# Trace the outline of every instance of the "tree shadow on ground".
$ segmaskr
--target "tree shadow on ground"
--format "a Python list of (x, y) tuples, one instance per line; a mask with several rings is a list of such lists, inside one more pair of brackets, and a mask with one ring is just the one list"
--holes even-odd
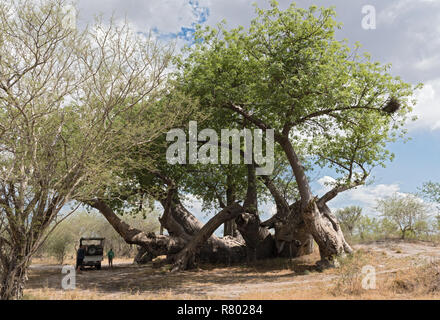
[[(282, 258), (259, 261), (242, 265), (225, 266), (204, 264), (193, 270), (175, 273), (169, 273), (169, 265), (153, 268), (152, 263), (141, 266), (133, 264), (120, 264), (110, 268), (104, 265), (101, 270), (87, 269), (76, 274), (76, 288), (80, 290), (95, 290), (107, 293), (136, 293), (155, 294), (159, 292), (170, 291), (176, 294), (187, 294), (203, 296), (210, 292), (224, 285), (249, 285), (262, 282), (267, 283), (274, 283), (292, 280), (296, 277), (315, 271), (314, 263), (315, 257), (303, 257), (290, 260)], [(30, 273), (27, 288), (32, 289), (48, 288), (57, 290), (61, 290), (61, 283), (66, 274), (62, 274), (59, 266), (51, 268), (33, 268)]]

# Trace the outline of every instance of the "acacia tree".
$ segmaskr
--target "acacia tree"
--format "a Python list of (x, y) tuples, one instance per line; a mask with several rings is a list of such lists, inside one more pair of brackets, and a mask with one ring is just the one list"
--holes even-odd
[(349, 235), (352, 236), (357, 224), (362, 216), (362, 208), (358, 206), (350, 206), (345, 208), (336, 211), (336, 215), (339, 221), (344, 232), (349, 232)]
[(393, 194), (393, 195), (387, 198), (378, 200), (377, 210), (382, 213), (383, 217), (389, 220), (399, 229), (402, 239), (405, 239), (408, 233), (413, 233), (424, 231), (427, 229), (428, 208), (422, 201), (412, 194), (406, 195)]
[[(299, 214), (319, 247), (323, 265), (331, 264), (334, 257), (352, 250), (345, 240), (338, 222), (326, 204), (340, 193), (363, 184), (374, 166), (381, 165), (392, 156), (386, 148), (386, 143), (391, 142), (404, 133), (402, 127), (411, 108), (410, 98), (414, 88), (388, 73), (389, 65), (371, 62), (368, 55), (361, 56), (335, 37), (335, 29), (341, 27), (334, 19), (335, 13), (333, 9), (311, 7), (307, 10), (298, 8), (293, 3), (286, 11), (281, 11), (274, 0), (270, 10), (256, 9), (258, 16), (247, 30), (241, 27), (229, 31), (222, 23), (216, 28), (198, 28), (195, 45), (188, 49), (187, 57), (178, 62), (180, 85), (186, 93), (198, 98), (202, 108), (208, 112), (221, 109), (240, 115), (255, 127), (265, 130), (274, 129), (275, 139), (287, 158), (296, 181), (300, 197), (296, 213), (292, 213), (287, 203), (277, 193), (276, 188), (271, 188), (279, 209), (277, 215), (282, 221), (286, 216)], [(314, 196), (305, 168), (300, 159), (307, 159), (320, 166), (333, 168), (339, 175), (331, 190), (320, 197)]]
[(436, 182), (429, 181), (429, 182), (424, 183), (421, 189), (422, 194), (428, 199), (438, 205), (440, 205), (440, 183)]
[(114, 174), (127, 160), (125, 154), (134, 148), (143, 146), (167, 129), (167, 124), (161, 119), (168, 118), (172, 126), (172, 119), (179, 116), (178, 108), (162, 108), (158, 111), (152, 107), (160, 94), (165, 76), (164, 71), (170, 60), (170, 52), (144, 37), (135, 35), (126, 25), (104, 24), (99, 21), (89, 29), (78, 30), (65, 23), (65, 2), (56, 0), (41, 1), (37, 4), (33, 1), (1, 1), (0, 8), (0, 263), (0, 299), (21, 298), (30, 259), (43, 242), (50, 226), (65, 205), (76, 199), (83, 201), (93, 198), (95, 193), (108, 183), (114, 183)]
[[(424, 183), (421, 189), (421, 192), (424, 197), (435, 204), (436, 204), (438, 210), (439, 208), (440, 210), (440, 183), (431, 181), (427, 181), (429, 182)], [(436, 220), (437, 230), (440, 230), (440, 215), (436, 215)]]

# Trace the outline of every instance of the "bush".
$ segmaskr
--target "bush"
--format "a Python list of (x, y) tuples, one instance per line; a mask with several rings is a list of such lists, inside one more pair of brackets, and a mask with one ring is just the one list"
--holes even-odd
[(74, 240), (72, 234), (63, 232), (63, 230), (56, 230), (52, 235), (52, 236), (47, 239), (46, 249), (48, 256), (54, 257), (59, 264), (63, 264), (64, 261), (68, 252), (72, 250)]
[(364, 290), (362, 287), (362, 277), (363, 279), (362, 268), (366, 265), (368, 265), (368, 259), (362, 251), (358, 251), (350, 255), (344, 257), (338, 258), (339, 266), (336, 271), (338, 276), (335, 285), (331, 291), (332, 293), (337, 295), (342, 294), (353, 295), (357, 295), (361, 294)]
[(358, 206), (351, 206), (336, 211), (336, 215), (343, 231), (346, 235), (347, 236), (353, 237), (353, 234), (355, 230), (355, 228), (359, 221), (362, 216), (362, 208)]

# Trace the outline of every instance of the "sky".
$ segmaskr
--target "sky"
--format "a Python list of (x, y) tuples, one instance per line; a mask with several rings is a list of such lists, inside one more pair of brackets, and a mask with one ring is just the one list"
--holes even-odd
[[(335, 6), (338, 21), (343, 23), (342, 29), (337, 32), (337, 39), (348, 39), (350, 43), (360, 42), (363, 50), (370, 53), (373, 60), (392, 64), (391, 74), (400, 76), (403, 80), (414, 84), (423, 83), (424, 88), (416, 92), (415, 97), (418, 101), (413, 113), (418, 117), (417, 121), (407, 125), (410, 140), (406, 143), (399, 142), (389, 145), (389, 149), (395, 153), (395, 159), (384, 168), (377, 168), (372, 171), (373, 180), (371, 184), (343, 193), (329, 203), (331, 208), (336, 209), (351, 205), (361, 205), (367, 214), (377, 214), (374, 209), (377, 199), (389, 196), (396, 192), (405, 193), (416, 193), (423, 183), (429, 180), (440, 182), (440, 102), (440, 0), (316, 0), (312, 1), (296, 0), (298, 7), (308, 7), (314, 4), (320, 6)], [(79, 0), (79, 20), (83, 23), (92, 22), (94, 15), (103, 14), (105, 18), (113, 14), (116, 19), (126, 18), (131, 25), (139, 32), (153, 32), (158, 38), (166, 40), (177, 39), (178, 45), (191, 44), (193, 32), (196, 24), (214, 25), (224, 19), (230, 27), (247, 26), (255, 15), (254, 2), (261, 8), (269, 8), (269, 2), (265, 0), (252, 1), (242, 0)], [(366, 14), (362, 9), (367, 5), (374, 6), (376, 17), (376, 29), (366, 29), (361, 26)], [(332, 181), (331, 172), (318, 172), (323, 175), (314, 181), (312, 186), (316, 194), (323, 194), (327, 189), (325, 182)], [(195, 198), (190, 203), (192, 212), (204, 222), (208, 216), (201, 211), (201, 205)], [(273, 205), (268, 204), (260, 208), (266, 216), (274, 213)], [(279, 0), (281, 9), (288, 7), (292, 1)]]

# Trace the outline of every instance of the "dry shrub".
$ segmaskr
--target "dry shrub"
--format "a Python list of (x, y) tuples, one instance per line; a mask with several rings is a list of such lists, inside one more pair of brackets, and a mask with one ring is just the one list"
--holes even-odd
[(334, 295), (359, 295), (366, 290), (362, 288), (362, 280), (363, 276), (362, 272), (362, 268), (368, 264), (369, 258), (368, 260), (369, 255), (363, 251), (360, 250), (350, 255), (344, 257), (338, 258), (339, 266), (336, 270), (337, 280), (336, 278), (334, 287), (330, 289), (330, 293)]
[(433, 261), (421, 267), (413, 268), (412, 270), (398, 273), (395, 278), (391, 283), (391, 288), (394, 292), (402, 294), (406, 293), (423, 294), (436, 294), (440, 293), (440, 261)]

